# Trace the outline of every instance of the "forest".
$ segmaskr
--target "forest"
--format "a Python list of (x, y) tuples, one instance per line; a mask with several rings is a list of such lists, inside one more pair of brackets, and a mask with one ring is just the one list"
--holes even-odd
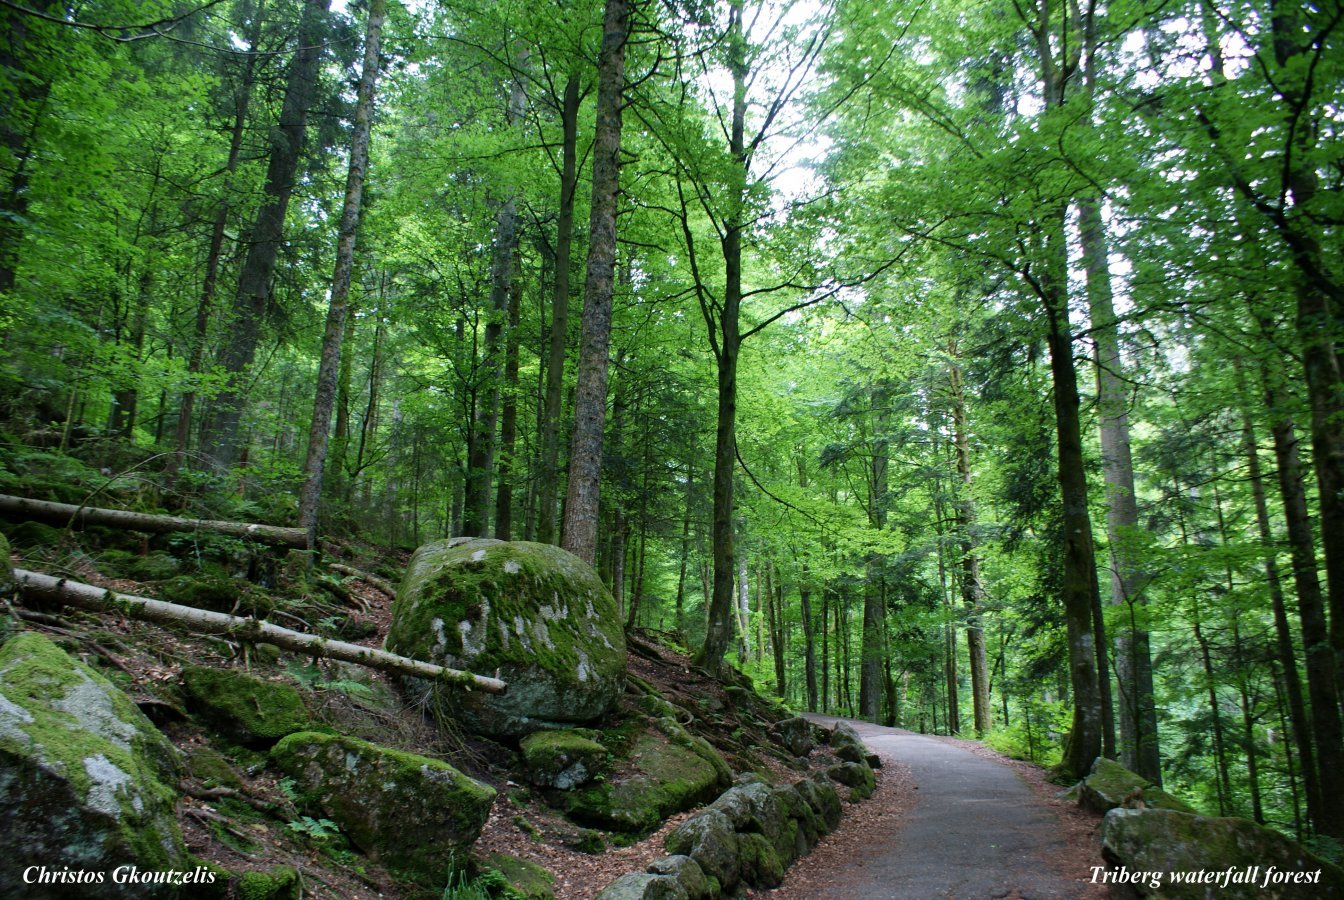
[[(304, 529), (309, 551), (348, 541), (399, 553), (456, 534), (557, 544), (596, 567), (626, 621), (688, 648), (708, 673), (735, 667), (791, 707), (970, 738), (1077, 778), (1105, 754), (1213, 815), (1244, 815), (1337, 858), (1344, 835), (1344, 142), (1344, 4), (1285, 0), (440, 0), (0, 0), (0, 492), (26, 498)], [(18, 559), (55, 572), (82, 553), (31, 527), (4, 525)]]

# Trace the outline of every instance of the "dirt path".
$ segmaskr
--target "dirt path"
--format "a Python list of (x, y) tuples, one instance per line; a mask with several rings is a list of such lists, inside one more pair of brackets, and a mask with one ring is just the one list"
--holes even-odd
[(895, 898), (978, 900), (985, 898), (1072, 898), (1106, 896), (1090, 882), (1088, 865), (1101, 863), (1087, 823), (1071, 819), (1065, 807), (1053, 809), (1040, 786), (1030, 786), (1009, 764), (954, 742), (851, 720), (808, 716), (823, 725), (846, 720), (899, 776), (895, 792), (906, 796), (886, 798), (886, 803), (899, 805), (899, 814), (881, 819), (882, 827), (841, 838), (847, 848), (842, 854), (828, 854), (823, 844), (812, 857), (797, 864), (807, 886), (785, 883), (778, 894), (832, 900)]

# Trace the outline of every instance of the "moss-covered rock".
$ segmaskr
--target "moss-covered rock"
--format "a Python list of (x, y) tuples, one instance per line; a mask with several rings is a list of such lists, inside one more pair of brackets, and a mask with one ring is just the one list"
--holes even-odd
[(580, 786), (610, 768), (609, 753), (601, 744), (573, 730), (534, 732), (520, 741), (524, 767), (528, 780), (534, 785), (570, 790)]
[(302, 882), (296, 869), (289, 866), (278, 866), (266, 871), (250, 871), (242, 874), (238, 879), (234, 889), (235, 896), (240, 900), (298, 900), (302, 895)]
[(828, 833), (836, 828), (841, 820), (843, 809), (840, 798), (832, 782), (822, 773), (817, 773), (811, 778), (800, 780), (792, 789), (810, 806), (825, 827), (824, 833)]
[(623, 690), (626, 659), (625, 639), (614, 600), (589, 566), (559, 548), (538, 543), (459, 538), (425, 545), (413, 554), (393, 608), (387, 646), (393, 652), (460, 669), (496, 674), (510, 686), (502, 696), (438, 686), (433, 689), (447, 709), (474, 731), (498, 737), (515, 737), (547, 727), (593, 721), (608, 712)]
[(688, 900), (688, 893), (675, 877), (645, 873), (628, 873), (618, 878), (597, 895), (597, 900)]
[(280, 769), (295, 779), (303, 808), (333, 820), (355, 845), (387, 866), (424, 883), (439, 886), (467, 859), (467, 851), (479, 835), (495, 797), (495, 790), (470, 778), (443, 761), (382, 747), (352, 738), (301, 731), (282, 740), (271, 750), (271, 758)]
[(226, 573), (214, 571), (204, 571), (193, 575), (182, 575), (168, 579), (157, 587), (159, 597), (164, 600), (186, 606), (231, 614), (260, 616), (274, 608), (274, 602), (264, 594), (252, 591), (244, 580), (231, 577)]
[(494, 853), (484, 858), (484, 864), (500, 873), (508, 882), (512, 890), (525, 900), (553, 900), (554, 894), (553, 889), (555, 878), (550, 872), (536, 863), (505, 853)]
[(1102, 824), (1102, 854), (1108, 862), (1134, 872), (1160, 873), (1160, 884), (1135, 884), (1139, 894), (1181, 900), (1201, 900), (1214, 895), (1215, 887), (1205, 883), (1186, 883), (1185, 875), (1200, 873), (1244, 872), (1255, 868), (1257, 877), (1240, 884), (1217, 885), (1216, 897), (1231, 900), (1258, 898), (1303, 898), (1344, 897), (1344, 870), (1316, 856), (1284, 836), (1243, 819), (1206, 817), (1171, 810), (1116, 808), (1107, 813)]
[(228, 759), (210, 746), (195, 746), (187, 753), (184, 762), (187, 773), (207, 787), (224, 787), (237, 790), (244, 789), (243, 781)]
[(739, 883), (741, 870), (737, 836), (730, 820), (719, 810), (707, 809), (692, 816), (675, 828), (666, 838), (665, 848), (669, 854), (689, 856), (698, 864), (706, 875), (716, 880), (724, 894), (730, 894)]
[(673, 743), (660, 733), (647, 731), (636, 736), (628, 762), (630, 770), (613, 780), (578, 790), (566, 796), (566, 808), (570, 818), (579, 823), (621, 832), (640, 833), (652, 830), (669, 816), (701, 804), (715, 795), (722, 783), (716, 769), (695, 751)]
[(827, 768), (826, 773), (832, 780), (851, 789), (851, 799), (862, 799), (871, 796), (875, 789), (875, 777), (871, 768), (864, 762), (841, 762)]
[(284, 736), (310, 728), (311, 720), (298, 690), (292, 684), (264, 680), (238, 671), (194, 666), (187, 666), (182, 671), (183, 686), (191, 707), (199, 716), (220, 733), (244, 746), (259, 748), (269, 747)]
[(98, 554), (98, 566), (101, 572), (112, 577), (127, 578), (144, 581), (157, 581), (171, 578), (177, 574), (179, 566), (178, 560), (165, 552), (155, 551), (145, 554), (116, 549), (108, 549)]
[(646, 868), (649, 874), (675, 877), (688, 896), (689, 900), (709, 900), (719, 895), (718, 883), (707, 876), (697, 862), (689, 856), (681, 855), (674, 855), (657, 858)]
[(1077, 786), (1077, 801), (1079, 806), (1101, 815), (1120, 806), (1129, 798), (1140, 798), (1147, 807), (1173, 810), (1193, 814), (1198, 812), (1192, 807), (1114, 761), (1103, 757), (1097, 757), (1088, 776)]
[(742, 881), (756, 888), (771, 888), (779, 886), (784, 880), (785, 865), (766, 836), (755, 832), (738, 834), (739, 853)]
[(175, 897), (177, 889), (167, 885), (113, 884), (110, 873), (119, 865), (134, 865), (149, 872), (190, 869), (174, 812), (177, 771), (174, 749), (129, 698), (91, 668), (71, 658), (45, 637), (23, 632), (0, 645), (0, 860), (0, 897), (50, 896), (51, 886), (23, 884), (22, 874), (29, 865), (103, 872), (103, 884), (90, 885), (85, 897)]
[(835, 725), (831, 736), (830, 745), (838, 759), (848, 762), (866, 764), (867, 749), (857, 732), (848, 723), (840, 722)]
[(801, 758), (808, 756), (814, 747), (812, 724), (807, 720), (799, 716), (781, 720), (770, 726), (770, 733), (773, 739), (790, 752), (793, 756)]
[(0, 597), (9, 597), (15, 587), (11, 557), (11, 550), (8, 540), (0, 533)]
[(797, 855), (796, 839), (798, 831), (789, 814), (789, 807), (774, 788), (762, 782), (737, 785), (720, 795), (710, 806), (725, 814), (739, 833), (750, 833), (762, 835), (772, 848), (781, 867), (788, 865)]

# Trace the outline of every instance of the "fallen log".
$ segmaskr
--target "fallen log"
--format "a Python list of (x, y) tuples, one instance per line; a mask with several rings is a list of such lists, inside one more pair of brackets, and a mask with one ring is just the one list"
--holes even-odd
[(334, 572), (363, 580), (390, 598), (395, 599), (396, 589), (391, 583), (379, 577), (347, 565), (333, 562), (327, 565)]
[(125, 594), (43, 573), (15, 569), (14, 576), (23, 597), (63, 604), (97, 612), (114, 613), (130, 618), (202, 633), (223, 635), (249, 643), (270, 643), (287, 650), (341, 661), (494, 694), (503, 694), (508, 686), (501, 680), (444, 667), (368, 647), (295, 631), (252, 618), (246, 618)]
[(307, 548), (307, 534), (304, 529), (216, 520), (207, 520), (83, 506), (0, 494), (0, 516), (12, 519), (36, 520), (65, 527), (95, 525), (124, 528), (129, 530), (154, 533), (204, 531), (298, 549)]

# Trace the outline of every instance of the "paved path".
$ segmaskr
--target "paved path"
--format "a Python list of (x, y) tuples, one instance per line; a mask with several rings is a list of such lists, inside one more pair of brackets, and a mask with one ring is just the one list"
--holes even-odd
[(817, 715), (807, 717), (823, 725), (847, 721), (875, 753), (909, 767), (918, 788), (918, 799), (906, 821), (891, 832), (872, 835), (867, 854), (855, 860), (819, 898), (846, 900), (888, 898), (982, 900), (988, 898), (1066, 898), (1078, 895), (1078, 887), (1056, 874), (1046, 861), (1069, 851), (1052, 813), (1040, 804), (1012, 769), (957, 746), (907, 731)]

